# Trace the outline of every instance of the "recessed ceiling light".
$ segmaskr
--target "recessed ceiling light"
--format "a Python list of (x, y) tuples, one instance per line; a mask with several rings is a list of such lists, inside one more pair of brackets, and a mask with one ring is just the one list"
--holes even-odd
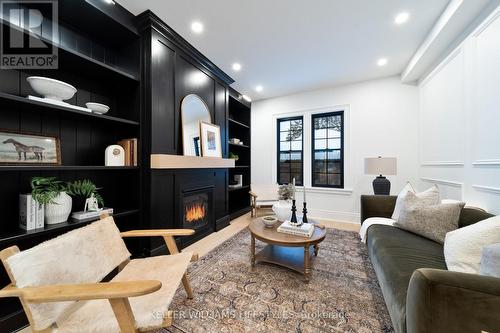
[(255, 90), (258, 92), (262, 92), (263, 91), (263, 87), (260, 85), (259, 85), (255, 87)]
[(240, 71), (242, 67), (241, 64), (237, 63), (235, 63), (232, 65), (232, 69), (235, 71)]
[(381, 58), (377, 61), (377, 65), (382, 67), (383, 66), (387, 65), (388, 61), (387, 58)]
[(192, 23), (191, 26), (192, 31), (199, 34), (199, 33), (203, 32), (204, 28), (203, 24), (200, 22), (196, 21)]
[(251, 102), (251, 98), (250, 97), (246, 95), (242, 95), (243, 99), (248, 102)]
[(394, 22), (399, 25), (406, 23), (409, 19), (410, 16), (408, 12), (400, 12), (395, 18)]

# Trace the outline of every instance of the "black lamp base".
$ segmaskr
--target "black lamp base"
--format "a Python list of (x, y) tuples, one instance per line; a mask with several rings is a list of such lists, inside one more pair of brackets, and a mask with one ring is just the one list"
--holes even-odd
[(381, 175), (380, 175), (373, 180), (373, 186), (374, 194), (377, 195), (388, 195), (390, 194), (391, 184), (389, 180), (385, 177)]

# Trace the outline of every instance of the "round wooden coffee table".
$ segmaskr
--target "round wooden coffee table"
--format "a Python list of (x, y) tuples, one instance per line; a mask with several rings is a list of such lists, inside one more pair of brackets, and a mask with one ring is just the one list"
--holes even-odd
[[(298, 272), (304, 275), (307, 282), (311, 277), (311, 266), (313, 258), (318, 254), (319, 248), (319, 244), (324, 240), (326, 233), (325, 227), (310, 221), (316, 225), (313, 235), (309, 238), (281, 233), (277, 232), (277, 228), (282, 222), (277, 223), (273, 228), (266, 228), (260, 218), (254, 220), (250, 223), (249, 228), (251, 235), (251, 264), (253, 268), (256, 262), (262, 262), (274, 264), (288, 268)], [(255, 238), (267, 244), (259, 253), (255, 254)]]

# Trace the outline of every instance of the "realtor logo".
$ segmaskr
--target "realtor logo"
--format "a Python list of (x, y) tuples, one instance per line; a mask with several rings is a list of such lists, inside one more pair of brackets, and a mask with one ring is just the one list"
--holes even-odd
[(0, 69), (58, 69), (58, 48), (53, 45), (53, 41), (58, 41), (58, 7), (57, 0), (0, 0), (0, 15), (1, 21)]

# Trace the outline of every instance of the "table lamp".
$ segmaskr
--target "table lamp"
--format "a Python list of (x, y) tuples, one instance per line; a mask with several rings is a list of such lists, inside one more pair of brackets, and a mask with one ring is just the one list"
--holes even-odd
[(374, 175), (378, 175), (373, 181), (373, 186), (374, 194), (379, 195), (390, 195), (391, 182), (383, 175), (397, 175), (397, 159), (389, 157), (384, 158), (380, 156), (376, 158), (365, 158), (365, 174)]

